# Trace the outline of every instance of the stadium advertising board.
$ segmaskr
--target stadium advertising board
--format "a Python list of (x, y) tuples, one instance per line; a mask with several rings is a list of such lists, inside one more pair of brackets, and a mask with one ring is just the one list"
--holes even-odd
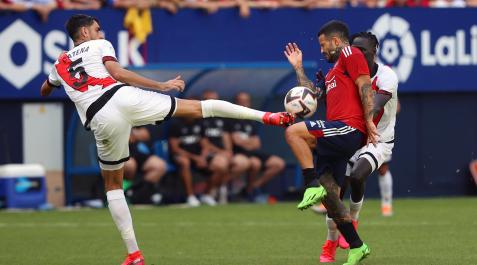
[[(297, 42), (304, 52), (306, 60), (316, 60), (323, 69), (329, 68), (319, 53), (316, 33), (321, 25), (329, 20), (338, 18), (348, 23), (352, 32), (371, 30), (377, 35), (381, 43), (379, 60), (395, 69), (399, 77), (401, 92), (422, 92), (477, 91), (473, 76), (477, 70), (477, 22), (474, 9), (374, 9), (320, 10), (310, 11), (291, 9), (268, 11), (254, 11), (249, 19), (240, 18), (235, 10), (225, 10), (209, 16), (197, 11), (185, 10), (174, 16), (158, 10), (153, 11), (154, 32), (149, 37), (145, 52), (134, 43), (122, 25), (124, 12), (110, 9), (87, 12), (100, 18), (107, 39), (111, 41), (122, 65), (143, 65), (145, 61), (157, 63), (249, 62), (284, 62), (283, 49), (287, 42)], [(59, 53), (73, 45), (63, 30), (63, 24), (73, 12), (58, 11), (52, 13), (48, 23), (40, 23), (34, 13), (13, 14), (0, 16), (0, 99), (34, 99), (39, 97), (38, 89)], [(64, 97), (65, 93), (55, 93), (55, 97)]]

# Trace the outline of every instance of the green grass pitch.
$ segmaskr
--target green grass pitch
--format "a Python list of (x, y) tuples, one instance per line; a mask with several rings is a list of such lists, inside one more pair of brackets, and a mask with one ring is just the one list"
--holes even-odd
[[(307, 211), (301, 212), (295, 209), (295, 203), (280, 203), (275, 205), (234, 204), (212, 208), (206, 207), (187, 209), (164, 207), (132, 210), (137, 238), (148, 265), (268, 265), (298, 265), (317, 264), (321, 246), (326, 236), (324, 216)], [(367, 200), (361, 215), (359, 230), (361, 236), (370, 247), (373, 253), (361, 264), (391, 265), (396, 264), (435, 265), (440, 264), (477, 265), (477, 198), (445, 198), (439, 199), (404, 199), (395, 201), (395, 216), (388, 218), (380, 217), (378, 200)], [(0, 211), (0, 264), (30, 265), (93, 265), (120, 265), (126, 252), (107, 209), (99, 210), (86, 210), (19, 213)], [(345, 262), (347, 251), (337, 250), (337, 265)]]

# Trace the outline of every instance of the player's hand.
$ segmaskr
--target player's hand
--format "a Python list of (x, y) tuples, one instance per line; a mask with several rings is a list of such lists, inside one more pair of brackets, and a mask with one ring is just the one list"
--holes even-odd
[(375, 146), (376, 146), (378, 142), (379, 136), (376, 126), (373, 121), (367, 121), (366, 124), (368, 136), (367, 140), (367, 144), (371, 143)]
[(290, 63), (293, 67), (295, 69), (302, 67), (302, 53), (297, 44), (295, 43), (288, 43), (285, 48), (285, 49), (284, 53)]
[(326, 78), (322, 71), (322, 69), (319, 70), (319, 71), (315, 73), (315, 80), (314, 85), (316, 89), (317, 87), (317, 97), (320, 98), (325, 90), (325, 82)]
[(162, 91), (166, 91), (175, 90), (181, 92), (183, 91), (185, 87), (185, 83), (184, 80), (182, 80), (180, 75), (172, 79), (167, 81), (163, 83), (161, 89)]

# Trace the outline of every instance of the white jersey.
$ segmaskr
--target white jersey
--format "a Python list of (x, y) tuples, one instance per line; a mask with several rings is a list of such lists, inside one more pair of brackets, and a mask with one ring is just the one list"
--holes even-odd
[(398, 100), (397, 92), (398, 86), (398, 80), (397, 76), (391, 68), (380, 63), (378, 63), (378, 69), (375, 75), (371, 78), (372, 82), (372, 87), (374, 91), (378, 94), (386, 94), (391, 95), (391, 98), (385, 105), (378, 116), (374, 120), (377, 125), (377, 130), (380, 136), (379, 142), (388, 142), (394, 140), (394, 129), (396, 120), (396, 116)]
[(104, 62), (112, 60), (117, 61), (114, 48), (109, 41), (102, 39), (100, 40), (93, 40), (82, 43), (69, 51), (60, 55), (49, 75), (48, 82), (54, 86), (63, 86), (68, 96), (75, 104), (81, 120), (84, 125), (86, 118), (86, 112), (89, 106), (101, 96), (106, 91), (115, 85), (120, 83), (113, 79), (105, 67)]

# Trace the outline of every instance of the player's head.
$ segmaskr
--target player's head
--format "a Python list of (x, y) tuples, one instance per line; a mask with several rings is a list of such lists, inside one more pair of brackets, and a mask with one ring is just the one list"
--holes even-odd
[(235, 97), (235, 103), (239, 105), (247, 107), (251, 107), (251, 99), (250, 94), (249, 94), (246, 92), (239, 92)]
[(212, 99), (216, 100), (219, 99), (219, 95), (216, 91), (212, 90), (211, 90), (207, 89), (209, 90), (204, 90), (202, 93), (202, 99), (207, 100)]
[(360, 49), (363, 53), (371, 69), (376, 57), (378, 46), (379, 48), (379, 42), (376, 36), (370, 32), (360, 32), (353, 35), (352, 34), (351, 41), (351, 45)]
[(321, 52), (325, 57), (328, 62), (333, 63), (337, 61), (343, 47), (349, 44), (349, 31), (347, 26), (344, 22), (336, 20), (332, 20), (322, 26), (318, 34), (318, 38), (321, 48)]
[(67, 31), (70, 37), (76, 45), (83, 42), (91, 40), (104, 39), (104, 35), (100, 28), (99, 21), (97, 18), (87, 15), (81, 14), (77, 14), (69, 18), (65, 25)]

